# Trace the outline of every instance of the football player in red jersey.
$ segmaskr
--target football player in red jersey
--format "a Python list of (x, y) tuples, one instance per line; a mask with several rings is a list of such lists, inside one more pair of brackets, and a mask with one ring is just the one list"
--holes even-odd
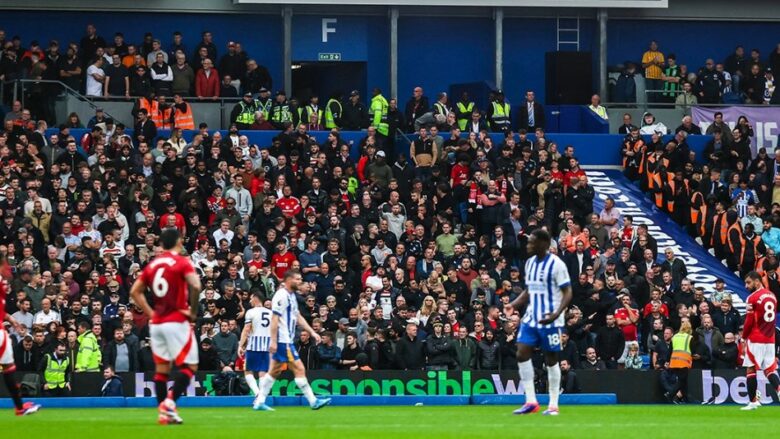
[[(153, 357), (156, 365), (154, 380), (159, 409), (158, 421), (162, 424), (179, 424), (183, 422), (176, 409), (175, 401), (185, 393), (198, 366), (198, 346), (191, 323), (197, 316), (198, 300), (201, 289), (201, 282), (189, 258), (182, 256), (182, 238), (177, 228), (166, 228), (159, 234), (163, 251), (147, 265), (131, 289), (131, 295), (134, 301), (150, 318), (150, 338)], [(178, 367), (178, 373), (175, 377), (172, 392), (167, 392), (167, 384), (172, 362)], [(151, 288), (153, 307), (147, 302), (145, 294), (147, 288)]]
[(0, 367), (2, 371), (3, 380), (13, 401), (15, 408), (15, 412), (17, 416), (23, 416), (35, 413), (42, 407), (32, 402), (23, 402), (21, 396), (21, 392), (14, 376), (16, 369), (13, 353), (13, 348), (10, 336), (1, 324), (7, 320), (16, 330), (20, 329), (19, 324), (14, 318), (6, 313), (6, 300), (8, 292), (10, 289), (6, 279), (8, 275), (8, 267), (4, 259), (0, 263)]
[(761, 370), (769, 381), (773, 389), (780, 394), (780, 378), (777, 371), (777, 359), (775, 355), (775, 334), (777, 303), (775, 295), (763, 286), (761, 275), (752, 270), (745, 279), (745, 286), (751, 293), (747, 300), (747, 309), (742, 337), (745, 341), (745, 351), (743, 366), (747, 368), (747, 382), (749, 402), (742, 410), (754, 410), (761, 405), (757, 397), (757, 371)]

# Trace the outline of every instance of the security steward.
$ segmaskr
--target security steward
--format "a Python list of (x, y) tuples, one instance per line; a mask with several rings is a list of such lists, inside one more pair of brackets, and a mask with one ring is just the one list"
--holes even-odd
[(695, 342), (692, 336), (692, 327), (689, 321), (683, 321), (678, 332), (672, 338), (672, 352), (669, 367), (672, 372), (677, 378), (677, 384), (675, 390), (670, 395), (675, 403), (687, 402), (688, 390), (688, 378), (689, 372), (692, 367), (693, 356), (691, 344)]
[(255, 115), (257, 111), (261, 111), (259, 104), (253, 97), (251, 93), (244, 93), (242, 100), (235, 105), (231, 112), (230, 120), (234, 122), (239, 130), (249, 130), (255, 121)]
[(70, 363), (65, 344), (59, 343), (52, 353), (45, 354), (43, 360), (42, 369), (44, 373), (44, 380), (43, 389), (47, 396), (55, 397), (68, 396), (71, 390), (71, 386), (69, 380), (69, 367)]
[(488, 108), (487, 117), (492, 132), (507, 132), (511, 130), (510, 105), (505, 102), (505, 97), (501, 89), (495, 92), (495, 99), (493, 100)]

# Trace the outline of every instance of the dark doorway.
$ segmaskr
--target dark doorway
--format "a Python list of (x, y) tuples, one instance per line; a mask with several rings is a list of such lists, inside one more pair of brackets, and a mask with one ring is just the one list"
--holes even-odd
[(366, 96), (367, 69), (365, 62), (293, 62), (292, 79), (292, 93), (302, 105), (306, 104), (311, 96), (316, 94), (320, 98), (319, 102), (322, 106), (333, 93), (340, 93), (346, 97), (353, 90), (358, 90), (362, 96)]

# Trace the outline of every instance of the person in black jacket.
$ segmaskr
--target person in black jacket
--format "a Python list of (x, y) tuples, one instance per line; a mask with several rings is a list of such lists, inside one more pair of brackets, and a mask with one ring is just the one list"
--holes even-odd
[(213, 347), (212, 339), (208, 338), (204, 338), (200, 343), (199, 358), (199, 369), (206, 371), (217, 371), (221, 370), (218, 356), (216, 351)]
[(315, 370), (319, 368), (319, 358), (316, 344), (312, 341), (310, 334), (305, 330), (300, 333), (299, 339), (296, 343), (296, 348), (300, 358), (307, 370)]
[(145, 142), (151, 146), (154, 139), (157, 135), (157, 129), (153, 121), (149, 119), (148, 111), (142, 107), (137, 114), (137, 121), (134, 127), (133, 138), (135, 146), (141, 141)]
[(105, 381), (101, 389), (101, 396), (106, 397), (120, 397), (124, 396), (123, 387), (123, 382), (121, 377), (117, 376), (111, 366), (107, 366), (104, 368), (103, 375)]
[(525, 129), (529, 132), (533, 132), (538, 128), (544, 129), (546, 125), (545, 120), (545, 115), (543, 106), (539, 103), (535, 101), (535, 93), (529, 89), (526, 93), (526, 101), (520, 105), (518, 113), (518, 129)]
[(580, 393), (581, 391), (580, 387), (578, 382), (576, 373), (572, 370), (572, 365), (565, 359), (561, 359), (560, 363), (561, 373), (561, 393), (573, 394), (574, 393)]
[(617, 369), (617, 361), (621, 356), (624, 350), (625, 343), (625, 339), (621, 330), (616, 325), (616, 320), (613, 314), (607, 314), (606, 319), (606, 325), (597, 331), (596, 351), (600, 353), (600, 357), (605, 363), (609, 369)]
[(374, 370), (385, 370), (394, 368), (394, 357), (392, 345), (387, 339), (387, 331), (383, 329), (378, 329), (375, 327), (369, 327), (367, 331), (367, 341), (364, 347), (365, 352), (369, 358), (369, 366)]
[(443, 323), (437, 318), (433, 323), (433, 334), (425, 340), (425, 349), (427, 356), (427, 365), (428, 370), (445, 370), (457, 368), (457, 362), (455, 358), (455, 350), (451, 339), (447, 336), (443, 334)]
[(396, 346), (396, 353), (397, 365), (400, 370), (422, 370), (425, 366), (425, 355), (423, 342), (418, 335), (418, 326), (416, 322), (409, 321), (406, 326), (406, 333), (398, 342)]
[[(120, 372), (133, 372), (139, 370), (138, 352), (139, 350), (138, 346), (134, 346), (126, 343), (124, 330), (120, 327), (114, 330), (114, 338), (106, 347), (103, 353), (103, 360), (105, 364), (115, 371), (118, 365), (117, 362), (118, 357), (122, 351), (126, 350), (127, 359), (119, 362)], [(126, 364), (122, 364), (126, 361)]]
[(697, 84), (698, 92), (698, 102), (702, 104), (713, 104), (720, 103), (723, 87), (725, 81), (721, 73), (717, 72), (715, 69), (714, 61), (708, 58), (705, 62), (705, 67), (699, 70), (697, 76), (698, 80)]
[(726, 333), (724, 336), (725, 343), (712, 352), (712, 363), (713, 369), (735, 369), (737, 365), (738, 353), (738, 349), (735, 336), (733, 333)]
[(413, 91), (413, 95), (406, 104), (404, 113), (406, 125), (402, 127), (406, 133), (414, 132), (414, 124), (415, 120), (427, 112), (430, 106), (427, 97), (423, 95), (423, 89), (420, 87), (415, 87)]
[(353, 90), (350, 94), (349, 100), (344, 105), (342, 111), (341, 126), (344, 131), (358, 131), (368, 126), (368, 112), (364, 104), (360, 100), (360, 95), (357, 90)]

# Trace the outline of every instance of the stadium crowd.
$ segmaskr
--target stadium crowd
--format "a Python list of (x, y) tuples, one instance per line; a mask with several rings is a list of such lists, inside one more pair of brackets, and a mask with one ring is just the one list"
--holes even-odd
[[(516, 369), (515, 343), (519, 314), (504, 315), (504, 306), (522, 292), (528, 233), (542, 226), (553, 234), (555, 252), (566, 262), (575, 293), (562, 340), (562, 369), (666, 368), (671, 354), (671, 336), (687, 321), (695, 329), (694, 368), (736, 368), (741, 317), (732, 307), (730, 292), (721, 281), (709, 298), (686, 277), (686, 265), (668, 249), (659, 249), (644, 225), (636, 226), (607, 199), (602, 210), (594, 211), (594, 193), (571, 145), (560, 146), (544, 133), (544, 111), (530, 90), (514, 125), (499, 90), (484, 115), (464, 96), (453, 108), (442, 93), (432, 105), (417, 87), (402, 114), (376, 90), (367, 109), (354, 91), (349, 102), (362, 108), (354, 120), (340, 101), (297, 112), (280, 92), (267, 111), (259, 108), (271, 85), (269, 77), (248, 88), (241, 79), (242, 96), (227, 135), (201, 125), (190, 141), (183, 140), (181, 128), (194, 128), (193, 114), (158, 118), (148, 110), (168, 92), (151, 83), (150, 98), (138, 100), (132, 133), (98, 112), (88, 124), (90, 131), (83, 139), (73, 139), (68, 130), (79, 126), (79, 114), (52, 135), (46, 135), (45, 113), (13, 104), (0, 135), (0, 253), (11, 268), (6, 277), (13, 293), (5, 306), (23, 328), (13, 331), (17, 369), (67, 379), (47, 390), (65, 395), (70, 374), (100, 371), (104, 365), (117, 372), (153, 370), (146, 316), (129, 300), (128, 291), (141, 270), (159, 250), (157, 238), (162, 228), (177, 227), (186, 238), (186, 249), (203, 280), (197, 327), (202, 370), (241, 370), (237, 343), (252, 291), (269, 298), (286, 270), (299, 267), (306, 283), (298, 296), (303, 314), (324, 340), (318, 346), (302, 331), (296, 345), (308, 369), (375, 370)], [(715, 132), (711, 154), (698, 162), (684, 147), (684, 134), (664, 146), (656, 133), (646, 144), (632, 126), (624, 146), (626, 172), (694, 233), (703, 228), (703, 243), (728, 258), (732, 268), (748, 269), (761, 259), (770, 287), (776, 291), (777, 262), (769, 250), (780, 243), (770, 185), (780, 186), (775, 161), (743, 157), (747, 124), (729, 132)], [(124, 53), (120, 36), (106, 46), (91, 27), (81, 45), (70, 46), (68, 60), (84, 51), (84, 59)], [(166, 51), (150, 36), (133, 59), (139, 65), (180, 58), (187, 50)], [(241, 131), (257, 128), (257, 122), (279, 131), (271, 145), (251, 145)], [(417, 133), (408, 155), (396, 153), (390, 133), (403, 126)], [(205, 55), (197, 75), (207, 74), (216, 49), (205, 31), (195, 56)], [(339, 131), (367, 128), (355, 161)], [(322, 144), (309, 133), (312, 123), (331, 132)], [(697, 189), (703, 199), (694, 222), (695, 192), (679, 194), (682, 187)], [(495, 145), (488, 131), (504, 132), (503, 141)], [(174, 106), (183, 107), (174, 76)], [(735, 201), (741, 220), (725, 213)], [(4, 45), (6, 56), (18, 46), (13, 39)], [(241, 52), (233, 43), (227, 58)]]
[(642, 54), (641, 61), (626, 61), (623, 68), (615, 80), (612, 97), (614, 102), (629, 103), (638, 101), (636, 80), (643, 81), (648, 103), (661, 103), (674, 104), (679, 108), (686, 109), (698, 104), (750, 104), (777, 105), (780, 101), (780, 94), (775, 94), (775, 82), (774, 73), (780, 69), (780, 44), (772, 48), (768, 56), (763, 56), (760, 49), (752, 48), (748, 54), (743, 46), (739, 45), (721, 62), (709, 57), (704, 60), (704, 65), (698, 68), (692, 67), (680, 60), (672, 52), (666, 54), (656, 41), (650, 41), (647, 51)]

